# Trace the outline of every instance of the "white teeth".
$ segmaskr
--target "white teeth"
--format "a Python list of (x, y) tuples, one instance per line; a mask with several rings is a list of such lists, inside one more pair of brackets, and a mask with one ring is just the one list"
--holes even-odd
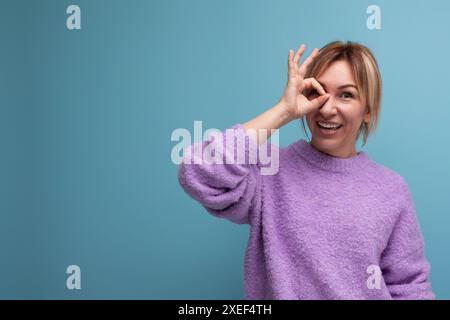
[(319, 123), (318, 121), (319, 126), (329, 129), (336, 129), (340, 127), (342, 125), (338, 124), (332, 124), (324, 122), (319, 121)]

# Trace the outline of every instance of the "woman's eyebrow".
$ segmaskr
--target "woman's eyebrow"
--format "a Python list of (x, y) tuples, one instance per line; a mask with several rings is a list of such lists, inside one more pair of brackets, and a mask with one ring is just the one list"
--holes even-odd
[[(347, 84), (345, 84), (338, 87), (337, 89), (342, 89), (348, 87), (352, 87), (356, 89), (356, 90), (358, 89), (356, 85), (351, 83)], [(326, 85), (323, 83), (319, 81), (318, 81), (321, 86), (326, 90)]]

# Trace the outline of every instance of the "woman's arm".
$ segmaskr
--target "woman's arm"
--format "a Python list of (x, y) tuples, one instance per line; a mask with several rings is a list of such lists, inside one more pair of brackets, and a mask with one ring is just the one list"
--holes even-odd
[(403, 181), (401, 191), (405, 197), (405, 204), (399, 216), (386, 248), (381, 258), (381, 268), (384, 280), (393, 299), (405, 299), (409, 300), (430, 299), (435, 298), (431, 285), (428, 279), (430, 266), (424, 254), (424, 242), (417, 218), (412, 197), (406, 182)]
[[(251, 223), (251, 214), (259, 207), (260, 193), (260, 176), (257, 164), (241, 163), (237, 161), (237, 152), (242, 152), (248, 157), (250, 149), (256, 150), (258, 147), (253, 139), (248, 136), (242, 125), (238, 124), (210, 140), (204, 141), (191, 145), (185, 154), (178, 171), (178, 179), (185, 192), (205, 207), (209, 213), (217, 217), (224, 218), (238, 224)], [(216, 159), (220, 159), (221, 163), (208, 164), (204, 162), (206, 157), (201, 154), (207, 149), (214, 150)], [(245, 142), (239, 151), (237, 144), (239, 140)]]
[[(185, 192), (202, 204), (212, 215), (224, 218), (236, 223), (250, 223), (252, 213), (260, 206), (261, 174), (257, 163), (249, 163), (227, 162), (226, 160), (231, 154), (235, 161), (239, 152), (244, 152), (244, 159), (249, 159), (249, 150), (257, 150), (265, 142), (272, 132), (292, 120), (301, 116), (323, 104), (328, 98), (320, 84), (313, 78), (303, 79), (307, 67), (317, 55), (316, 49), (299, 67), (298, 62), (305, 48), (302, 44), (294, 58), (293, 50), (289, 50), (288, 65), (288, 80), (286, 88), (278, 103), (268, 110), (243, 125), (239, 124), (207, 141), (203, 141), (190, 146), (178, 171), (178, 179)], [(203, 153), (205, 149), (214, 150), (215, 159), (220, 161), (210, 164), (204, 163), (204, 157)], [(308, 89), (315, 89), (322, 95), (315, 99), (308, 100), (302, 91)]]

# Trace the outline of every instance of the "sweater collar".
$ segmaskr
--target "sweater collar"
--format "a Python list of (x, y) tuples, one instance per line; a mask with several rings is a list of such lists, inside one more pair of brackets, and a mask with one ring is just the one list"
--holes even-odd
[(294, 144), (294, 148), (299, 154), (302, 158), (314, 165), (323, 169), (323, 170), (337, 172), (351, 172), (356, 169), (361, 168), (365, 166), (370, 163), (370, 159), (364, 151), (360, 151), (357, 155), (347, 158), (341, 158), (330, 155), (318, 150), (305, 140), (301, 139)]

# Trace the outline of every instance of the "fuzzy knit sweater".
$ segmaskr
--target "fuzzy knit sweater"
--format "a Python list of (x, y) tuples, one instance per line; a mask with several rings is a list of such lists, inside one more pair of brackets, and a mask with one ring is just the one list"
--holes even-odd
[[(261, 175), (260, 163), (204, 164), (188, 164), (187, 157), (191, 160), (196, 156), (195, 149), (216, 143), (220, 139), (210, 139), (190, 145), (178, 172), (178, 179), (184, 190), (203, 205), (210, 214), (240, 224), (250, 224), (250, 233), (244, 260), (244, 286), (246, 299), (435, 299), (428, 277), (430, 266), (424, 255), (424, 242), (416, 215), (413, 201), (407, 184), (399, 174), (375, 162), (363, 151), (350, 158), (337, 158), (321, 152), (304, 140), (299, 140), (284, 148), (279, 148), (279, 171), (273, 175)], [(240, 123), (231, 128), (236, 136), (246, 139), (245, 152), (251, 147), (260, 149)], [(223, 154), (232, 151), (225, 148), (237, 148), (229, 145), (222, 149)], [(221, 139), (225, 139), (227, 134), (225, 130), (221, 135)], [(271, 152), (276, 146), (270, 143)]]

